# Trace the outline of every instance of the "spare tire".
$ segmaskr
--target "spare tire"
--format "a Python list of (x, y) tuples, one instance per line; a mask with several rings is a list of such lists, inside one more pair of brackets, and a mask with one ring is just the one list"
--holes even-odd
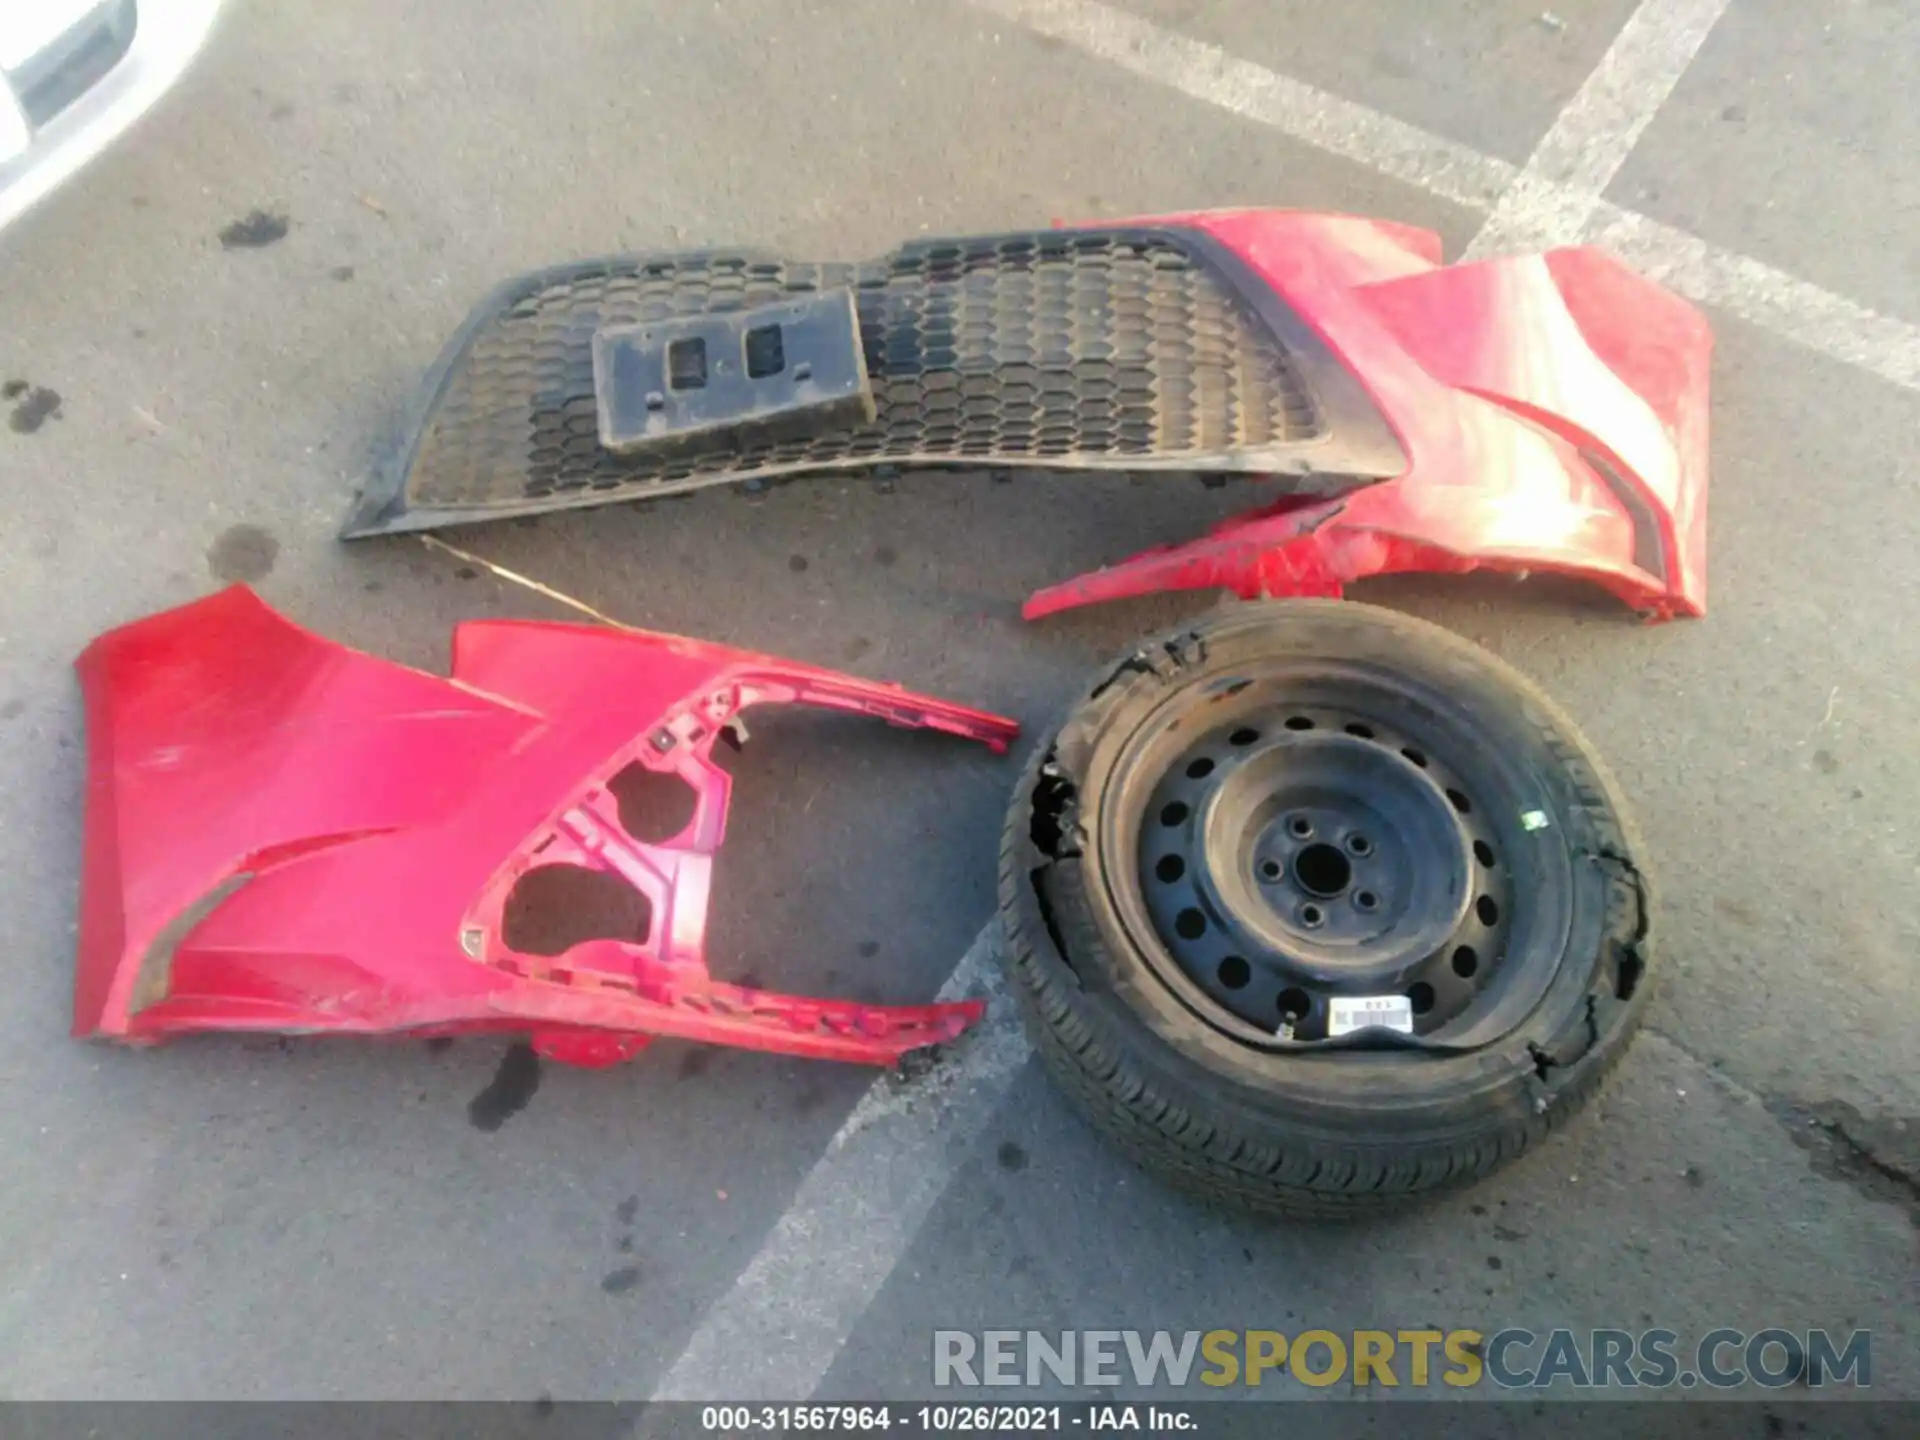
[(1048, 1069), (1078, 1109), (1137, 1162), (1204, 1196), (1239, 1207), (1315, 1219), (1363, 1216), (1484, 1175), (1515, 1157), (1581, 1107), (1622, 1055), (1650, 994), (1649, 894), (1637, 835), (1609, 773), (1570, 720), (1530, 682), (1490, 654), (1435, 626), (1386, 610), (1336, 600), (1245, 604), (1145, 643), (1102, 671), (1064, 723), (1038, 746), (1012, 803), (1001, 855), (1002, 959), (1028, 1031)]

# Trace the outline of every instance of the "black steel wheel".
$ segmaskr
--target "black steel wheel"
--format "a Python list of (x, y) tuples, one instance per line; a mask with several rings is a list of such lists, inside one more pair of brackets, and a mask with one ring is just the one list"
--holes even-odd
[(1007, 970), (1040, 1054), (1079, 1107), (1141, 1162), (1228, 1203), (1321, 1217), (1366, 1213), (1483, 1174), (1517, 1154), (1584, 1102), (1626, 1046), (1649, 996), (1648, 897), (1633, 830), (1609, 775), (1570, 721), (1530, 683), (1490, 655), (1423, 621), (1344, 601), (1247, 605), (1143, 645), (1101, 674), (1055, 735), (1040, 746), (1012, 806), (1003, 852), (1001, 905)]

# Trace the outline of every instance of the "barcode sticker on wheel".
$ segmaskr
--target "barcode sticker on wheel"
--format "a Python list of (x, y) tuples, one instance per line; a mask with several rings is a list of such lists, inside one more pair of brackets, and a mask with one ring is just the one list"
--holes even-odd
[(1412, 1004), (1408, 997), (1401, 995), (1364, 997), (1331, 997), (1327, 1036), (1334, 1038), (1368, 1027), (1386, 1027), (1409, 1035), (1414, 1031)]

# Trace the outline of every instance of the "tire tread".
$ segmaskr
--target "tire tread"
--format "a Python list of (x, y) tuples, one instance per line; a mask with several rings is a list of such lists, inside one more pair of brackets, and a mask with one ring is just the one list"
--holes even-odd
[[(1064, 956), (1097, 953), (1102, 942), (1079, 888), (1076, 866), (1057, 861), (1049, 871), (1051, 905), (1019, 901), (1035, 883), (1029, 804), (1044, 746), (1022, 784), (1001, 842), (1000, 865), (1002, 960), (1024, 1027), (1045, 1068), (1075, 1108), (1128, 1159), (1206, 1201), (1299, 1220), (1352, 1220), (1389, 1212), (1417, 1198), (1471, 1184), (1528, 1152), (1588, 1104), (1608, 1084), (1639, 1025), (1654, 978), (1646, 930), (1647, 899), (1633, 858), (1640, 848), (1614, 783), (1572, 723), (1525, 678), (1511, 674), (1519, 710), (1575, 786), (1610, 855), (1631, 867), (1638, 903), (1609, 903), (1605, 944), (1629, 946), (1646, 967), (1633, 1003), (1613, 1004), (1581, 1054), (1559, 1058), (1567, 1073), (1546, 1090), (1546, 1108), (1529, 1114), (1490, 1113), (1472, 1132), (1452, 1139), (1403, 1141), (1390, 1148), (1329, 1143), (1311, 1133), (1252, 1134), (1224, 1106), (1220, 1114), (1198, 1115), (1160, 1083), (1093, 1002)], [(1417, 631), (1423, 642), (1434, 628), (1387, 611), (1372, 612)]]

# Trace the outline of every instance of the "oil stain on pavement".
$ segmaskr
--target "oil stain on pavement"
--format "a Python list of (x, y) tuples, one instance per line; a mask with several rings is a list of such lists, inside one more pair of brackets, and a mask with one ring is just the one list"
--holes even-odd
[(618, 1268), (604, 1276), (601, 1282), (601, 1289), (609, 1294), (624, 1294), (636, 1288), (640, 1279), (639, 1267), (629, 1265)]
[(63, 419), (61, 412), (62, 398), (59, 393), (47, 387), (34, 385), (26, 380), (13, 379), (0, 386), (0, 398), (16, 402), (9, 418), (9, 426), (15, 433), (26, 434), (37, 432), (48, 418)]
[(271, 573), (279, 552), (279, 542), (271, 533), (259, 526), (243, 523), (230, 526), (219, 535), (207, 551), (206, 558), (209, 570), (214, 578), (225, 583), (258, 582)]
[(511, 1046), (504, 1054), (493, 1080), (468, 1105), (469, 1120), (475, 1128), (487, 1132), (497, 1131), (515, 1114), (524, 1109), (538, 1089), (541, 1078), (540, 1060), (530, 1045), (523, 1043)]
[(241, 249), (260, 248), (274, 243), (285, 237), (289, 230), (288, 216), (255, 209), (245, 216), (230, 223), (221, 230), (218, 237), (223, 249)]
[[(637, 1195), (629, 1195), (615, 1207), (615, 1218), (624, 1231), (616, 1241), (617, 1252), (630, 1255), (634, 1249), (635, 1237), (632, 1228), (637, 1217), (640, 1203)], [(611, 1295), (624, 1294), (636, 1288), (641, 1278), (640, 1268), (633, 1264), (625, 1264), (602, 1276), (601, 1289)]]

